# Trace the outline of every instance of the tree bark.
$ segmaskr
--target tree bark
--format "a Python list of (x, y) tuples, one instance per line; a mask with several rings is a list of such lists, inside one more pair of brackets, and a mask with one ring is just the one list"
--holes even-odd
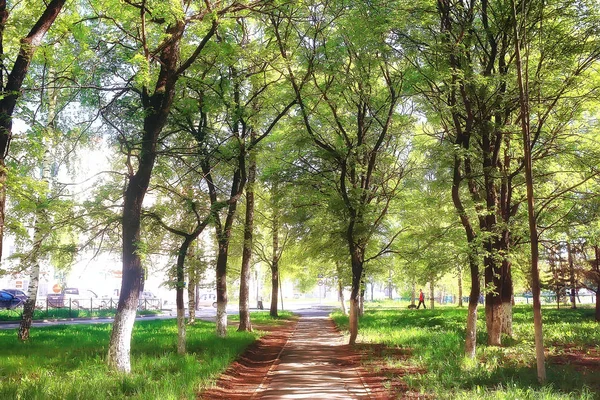
[(576, 285), (575, 272), (573, 256), (572, 248), (569, 240), (567, 240), (567, 245), (568, 259), (569, 267), (570, 291), (570, 300), (572, 309), (577, 309), (576, 300), (576, 294), (577, 290)]
[(476, 256), (472, 254), (469, 254), (469, 259), (471, 279), (471, 288), (469, 297), (469, 301), (467, 321), (465, 347), (465, 356), (472, 359), (475, 358), (476, 352), (477, 323), (478, 303), (481, 292), (480, 281), (479, 267)]
[[(193, 325), (196, 320), (196, 312), (197, 304), (196, 299), (198, 287), (198, 277), (199, 271), (197, 270), (198, 266), (194, 263), (195, 264), (188, 267), (188, 283), (187, 287), (188, 301), (188, 325)], [(193, 247), (190, 247), (189, 252), (189, 256), (194, 256)]]
[(344, 298), (343, 287), (341, 279), (338, 279), (338, 298), (340, 302), (342, 313), (345, 315), (347, 315), (346, 307)]
[(435, 305), (434, 290), (434, 286), (435, 288), (433, 277), (430, 281), (429, 286), (430, 291), (429, 295), (430, 301), (430, 307), (433, 311)]
[(34, 314), (39, 284), (40, 266), (40, 251), (45, 235), (40, 226), (46, 222), (46, 210), (42, 209), (38, 203), (39, 210), (36, 213), (32, 253), (31, 257), (30, 276), (28, 291), (28, 297), (24, 304), (22, 316), (18, 333), (19, 340), (24, 341), (28, 340), (30, 336), (30, 330)]
[(256, 178), (256, 153), (253, 149), (249, 155), (249, 164), (247, 177), (246, 196), (246, 211), (245, 220), (244, 239), (242, 260), (239, 304), (240, 323), (237, 331), (252, 331), (249, 309), (249, 298), (250, 272), (252, 254), (254, 217), (254, 189)]
[(270, 314), (273, 318), (278, 316), (277, 306), (278, 302), (279, 276), (278, 272), (279, 264), (279, 211), (277, 199), (278, 194), (277, 189), (278, 187), (277, 182), (274, 182), (272, 188), (273, 215), (272, 216), (272, 258), (270, 268), (271, 266), (271, 297)]
[(178, 257), (176, 267), (176, 298), (177, 316), (178, 338), (177, 350), (178, 354), (183, 355), (186, 353), (186, 335), (185, 312), (184, 302), (185, 288), (185, 259), (191, 244), (195, 238), (187, 237), (181, 245), (178, 253)]
[(463, 289), (462, 272), (462, 268), (459, 268), (458, 271), (458, 307), (463, 307)]
[[(363, 250), (358, 246), (356, 246), (353, 240), (350, 240), (349, 246), (351, 255), (352, 271), (352, 283), (350, 300), (349, 331), (350, 333), (349, 344), (354, 346), (358, 333), (358, 325), (360, 300), (361, 280), (363, 272), (364, 254)], [(352, 227), (348, 229), (351, 231)]]

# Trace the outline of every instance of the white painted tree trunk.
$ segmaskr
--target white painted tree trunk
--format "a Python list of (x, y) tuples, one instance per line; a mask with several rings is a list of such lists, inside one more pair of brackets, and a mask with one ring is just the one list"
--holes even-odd
[(466, 331), (465, 346), (465, 356), (474, 359), (476, 354), (477, 336), (477, 310), (478, 304), (477, 299), (474, 301), (470, 301), (468, 311)]
[(359, 305), (359, 301), (355, 298), (351, 297), (350, 301), (349, 320), (349, 328), (350, 334), (349, 345), (355, 345), (358, 332), (358, 323)]
[(225, 302), (218, 302), (217, 304), (216, 327), (217, 331), (217, 335), (224, 338), (227, 334), (227, 313), (226, 309), (227, 303)]
[(177, 350), (178, 354), (183, 355), (186, 353), (186, 334), (185, 313), (185, 309), (181, 309), (177, 308), (177, 319), (178, 337)]
[(115, 315), (108, 354), (108, 363), (110, 368), (117, 371), (128, 373), (131, 371), (130, 360), (131, 337), (136, 315), (136, 309), (123, 309)]

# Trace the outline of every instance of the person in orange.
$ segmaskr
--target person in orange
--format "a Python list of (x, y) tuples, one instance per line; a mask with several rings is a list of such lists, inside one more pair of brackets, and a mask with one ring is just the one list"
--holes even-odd
[(424, 292), (423, 294), (422, 289), (420, 289), (419, 298), (419, 302), (417, 308), (418, 310), (420, 307), (422, 303), (423, 306), (425, 310), (426, 308), (426, 306), (424, 300)]

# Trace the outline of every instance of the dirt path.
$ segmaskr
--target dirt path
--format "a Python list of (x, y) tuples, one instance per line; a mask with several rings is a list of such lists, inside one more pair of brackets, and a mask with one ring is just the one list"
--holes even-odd
[(383, 388), (380, 381), (370, 379), (360, 365), (360, 356), (349, 346), (344, 344), (342, 335), (337, 332), (333, 323), (328, 317), (326, 311), (316, 312), (300, 313), (300, 318), (296, 325), (277, 329), (255, 343), (220, 378), (216, 387), (204, 392), (199, 398), (204, 399), (250, 399), (254, 400), (265, 399), (388, 399), (387, 390)]

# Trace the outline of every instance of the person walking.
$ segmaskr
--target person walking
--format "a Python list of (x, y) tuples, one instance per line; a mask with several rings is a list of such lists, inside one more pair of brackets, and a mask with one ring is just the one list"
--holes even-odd
[(418, 310), (420, 307), (422, 303), (423, 306), (425, 310), (426, 308), (426, 306), (424, 300), (425, 300), (424, 296), (424, 292), (423, 294), (422, 289), (420, 289), (419, 296), (419, 302), (417, 308)]

